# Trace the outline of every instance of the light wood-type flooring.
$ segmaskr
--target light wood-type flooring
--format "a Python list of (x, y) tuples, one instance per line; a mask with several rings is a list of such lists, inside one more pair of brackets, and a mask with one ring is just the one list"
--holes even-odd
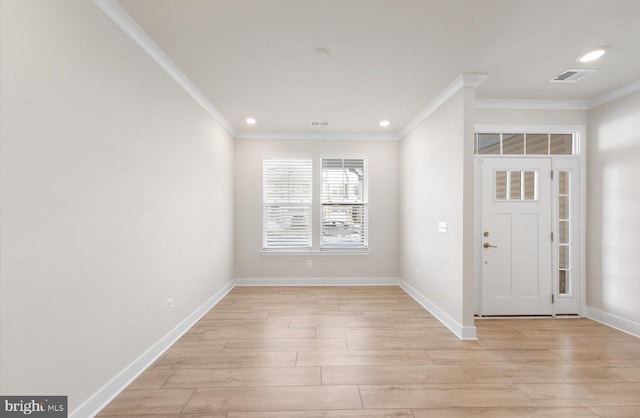
[(479, 341), (460, 341), (400, 288), (389, 287), (236, 287), (159, 359), (101, 412), (100, 416), (125, 416), (213, 418), (345, 418), (546, 417), (640, 417), (640, 340), (587, 319), (477, 319)]

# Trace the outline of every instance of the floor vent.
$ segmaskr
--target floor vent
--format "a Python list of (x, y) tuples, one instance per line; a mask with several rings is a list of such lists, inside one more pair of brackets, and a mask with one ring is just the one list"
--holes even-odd
[(327, 126), (329, 125), (329, 121), (323, 120), (312, 120), (311, 123), (312, 126)]
[(555, 83), (573, 83), (578, 81), (598, 71), (597, 69), (568, 69), (559, 75), (548, 81)]

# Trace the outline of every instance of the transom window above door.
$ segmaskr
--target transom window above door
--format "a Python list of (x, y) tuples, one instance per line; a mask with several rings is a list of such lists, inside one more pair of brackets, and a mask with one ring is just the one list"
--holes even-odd
[(575, 155), (575, 147), (573, 134), (567, 133), (556, 134), (552, 133), (512, 133), (503, 132), (499, 133), (475, 133), (475, 154), (482, 155), (526, 155), (530, 156), (541, 155)]

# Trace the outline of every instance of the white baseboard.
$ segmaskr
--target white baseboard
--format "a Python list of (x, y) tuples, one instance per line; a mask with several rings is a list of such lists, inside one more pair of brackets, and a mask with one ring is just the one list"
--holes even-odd
[(400, 278), (237, 278), (233, 280), (234, 286), (372, 286), (399, 285)]
[(231, 281), (191, 314), (172, 330), (155, 344), (142, 354), (116, 376), (70, 414), (70, 418), (76, 418), (93, 417), (111, 401), (170, 347), (200, 319), (205, 314), (223, 298), (227, 293), (233, 289), (234, 285), (233, 281)]
[(640, 323), (629, 320), (600, 310), (592, 307), (587, 307), (587, 317), (590, 319), (631, 335), (640, 338)]
[(399, 282), (400, 287), (429, 312), (461, 340), (477, 340), (477, 332), (475, 326), (464, 326), (457, 321), (426, 297), (406, 282), (400, 279)]

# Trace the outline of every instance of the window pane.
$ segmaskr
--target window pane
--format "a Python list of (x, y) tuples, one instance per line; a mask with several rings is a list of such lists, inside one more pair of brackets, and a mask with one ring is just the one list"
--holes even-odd
[(560, 245), (559, 248), (559, 267), (562, 269), (568, 269), (570, 266), (569, 251), (569, 247), (565, 245)]
[(526, 154), (533, 154), (548, 155), (548, 148), (549, 134), (526, 134)]
[(567, 196), (561, 196), (557, 199), (559, 199), (559, 219), (565, 220), (569, 219), (569, 197)]
[(524, 200), (535, 200), (536, 190), (536, 180), (535, 171), (525, 171), (524, 174)]
[(569, 194), (569, 173), (566, 171), (560, 171), (559, 174), (559, 193), (563, 195)]
[(559, 273), (559, 294), (564, 294), (562, 295), (570, 294), (569, 277), (569, 272), (565, 270), (560, 270)]
[(476, 154), (500, 154), (500, 134), (496, 133), (477, 133), (477, 137)]
[(524, 134), (503, 134), (503, 154), (516, 154), (520, 155), (524, 154)]
[(312, 166), (312, 160), (309, 156), (300, 158), (264, 158), (263, 163), (263, 247), (270, 248), (311, 247)]
[(321, 195), (322, 203), (322, 227), (321, 246), (347, 246), (367, 247), (367, 219), (366, 162), (363, 158), (354, 159), (322, 158), (322, 191)]
[(509, 200), (522, 200), (522, 196), (521, 173), (520, 171), (510, 171), (510, 193)]
[(559, 224), (559, 243), (562, 244), (568, 244), (569, 242), (569, 222), (567, 221), (560, 221)]
[(496, 200), (507, 200), (507, 171), (497, 171), (495, 174), (495, 196)]
[(569, 155), (573, 154), (573, 134), (551, 134), (550, 139), (550, 153), (557, 155)]
[(361, 246), (365, 241), (366, 205), (323, 205), (322, 210), (323, 225), (322, 230), (322, 243), (325, 245), (356, 245)]

